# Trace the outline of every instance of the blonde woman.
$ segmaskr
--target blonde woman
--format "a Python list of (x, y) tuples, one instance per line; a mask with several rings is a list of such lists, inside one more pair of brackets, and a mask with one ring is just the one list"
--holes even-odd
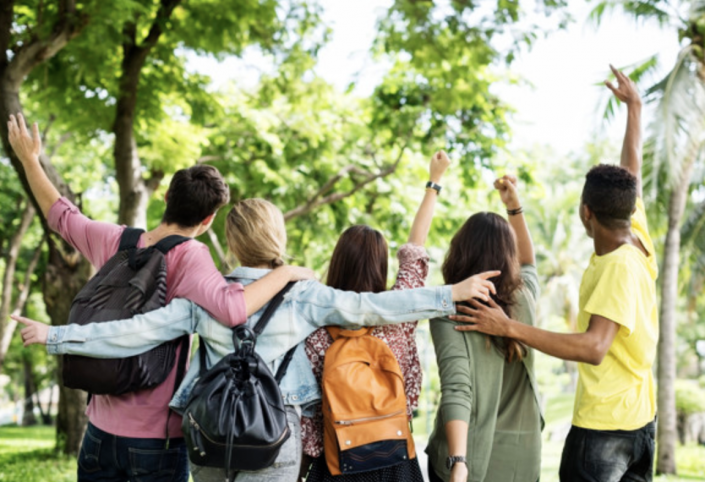
[[(474, 298), (486, 299), (495, 288), (489, 279), (499, 272), (486, 272), (453, 285), (374, 294), (346, 292), (334, 289), (312, 280), (298, 283), (288, 292), (282, 304), (258, 339), (255, 350), (275, 373), (287, 351), (300, 343), (320, 326), (335, 325), (352, 327), (400, 323), (455, 313), (454, 302)], [(136, 355), (184, 334), (198, 333), (202, 342), (199, 350), (206, 350), (208, 366), (212, 366), (233, 350), (231, 330), (221, 325), (199, 306), (185, 299), (176, 299), (163, 308), (125, 320), (91, 324), (83, 326), (71, 325), (53, 327), (21, 317), (15, 318), (28, 326), (21, 331), (25, 346), (36, 343), (46, 344), (49, 354), (68, 354), (112, 358)], [(282, 212), (266, 200), (251, 199), (236, 203), (228, 215), (227, 224), (228, 246), (241, 264), (227, 278), (247, 286), (283, 263), (287, 236)], [(274, 465), (258, 472), (240, 472), (235, 479), (239, 482), (294, 481), (298, 475), (301, 457), (300, 414), (303, 407), (320, 399), (320, 394), (303, 348), (300, 344), (280, 388), (285, 401), (292, 436), (284, 445)], [(200, 363), (197, 355), (170, 404), (175, 411), (182, 412), (191, 390), (199, 375)], [(195, 482), (222, 481), (224, 469), (190, 465)], [(249, 326), (254, 326), (264, 312), (264, 308), (247, 320)]]

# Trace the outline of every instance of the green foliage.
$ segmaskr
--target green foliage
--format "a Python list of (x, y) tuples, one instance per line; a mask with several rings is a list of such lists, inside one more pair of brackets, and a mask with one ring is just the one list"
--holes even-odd
[(678, 412), (685, 415), (688, 415), (700, 412), (705, 412), (705, 390), (698, 386), (697, 381), (687, 380), (677, 380), (675, 385), (676, 389), (676, 407)]

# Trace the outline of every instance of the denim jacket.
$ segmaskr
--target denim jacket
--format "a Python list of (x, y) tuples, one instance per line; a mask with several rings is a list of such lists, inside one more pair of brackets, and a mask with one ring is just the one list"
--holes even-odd
[[(283, 302), (257, 340), (255, 350), (275, 373), (286, 352), (303, 341), (319, 327), (334, 325), (353, 328), (399, 323), (444, 316), (455, 313), (450, 285), (377, 293), (360, 293), (341, 291), (311, 280), (297, 283), (286, 295)], [(147, 351), (166, 341), (178, 338), (184, 334), (198, 333), (206, 349), (208, 365), (212, 366), (224, 356), (233, 351), (232, 330), (220, 324), (195, 303), (185, 299), (175, 299), (165, 307), (124, 320), (78, 325), (51, 326), (48, 333), (47, 350), (49, 354), (71, 354), (105, 358), (127, 357)], [(299, 346), (281, 386), (285, 403), (291, 405), (305, 405), (320, 399), (320, 394), (303, 349)], [(199, 357), (195, 356), (182, 383), (169, 405), (179, 413), (183, 412), (191, 390), (199, 375), (200, 366)], [(245, 285), (266, 275), (270, 270), (239, 267), (230, 275)], [(253, 327), (264, 312), (264, 307), (248, 319), (247, 325)]]

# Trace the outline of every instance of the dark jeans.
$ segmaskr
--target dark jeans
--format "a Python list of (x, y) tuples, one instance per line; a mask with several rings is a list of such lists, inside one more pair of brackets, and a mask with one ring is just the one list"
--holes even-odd
[(99, 429), (89, 423), (82, 444), (78, 460), (78, 482), (85, 482), (187, 482), (189, 478), (188, 455), (183, 438), (170, 438), (169, 449), (165, 448), (166, 440), (151, 438), (131, 438), (115, 436)]
[(653, 464), (655, 444), (655, 423), (651, 422), (642, 428), (631, 431), (616, 430), (612, 431), (592, 430), (572, 426), (565, 443), (560, 468), (560, 482), (651, 482), (653, 477)]

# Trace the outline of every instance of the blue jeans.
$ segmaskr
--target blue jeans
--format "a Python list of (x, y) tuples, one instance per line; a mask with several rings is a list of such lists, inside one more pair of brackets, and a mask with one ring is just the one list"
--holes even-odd
[(189, 478), (187, 450), (183, 438), (171, 438), (167, 449), (165, 439), (119, 437), (103, 431), (89, 423), (82, 444), (78, 460), (78, 482), (187, 482)]
[(560, 481), (565, 482), (651, 482), (653, 478), (653, 465), (655, 445), (655, 423), (651, 422), (645, 426), (634, 431), (612, 430), (592, 430), (572, 426), (565, 443), (560, 468)]

